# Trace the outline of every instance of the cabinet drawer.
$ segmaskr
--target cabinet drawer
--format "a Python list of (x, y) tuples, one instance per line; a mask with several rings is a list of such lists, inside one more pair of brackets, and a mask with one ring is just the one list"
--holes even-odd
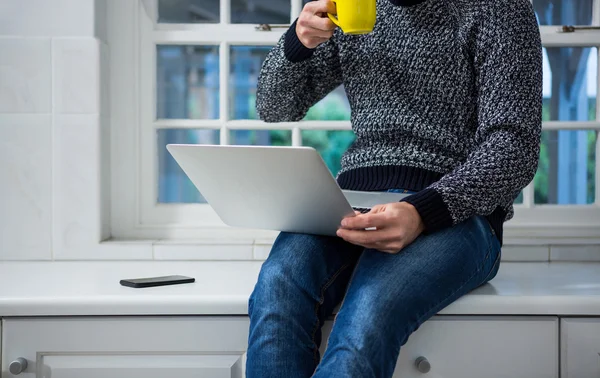
[[(394, 378), (423, 378), (427, 377), (446, 378), (513, 378), (517, 377), (538, 378), (549, 378), (558, 377), (558, 318), (500, 318), (478, 317), (437, 317), (427, 322), (411, 336), (407, 344), (401, 351)], [(424, 374), (417, 369), (415, 362), (420, 357), (425, 357), (432, 368), (428, 374)]]
[(30, 378), (107, 378), (164, 378), (171, 377), (242, 378), (248, 337), (248, 319), (244, 317), (127, 317), (111, 318), (94, 318), (10, 319), (4, 321), (2, 364), (2, 378), (14, 377), (8, 370), (12, 361), (18, 363), (19, 377)]
[[(559, 369), (558, 358), (559, 345), (558, 340), (558, 319), (554, 317), (460, 317), (439, 316), (427, 321), (410, 337), (408, 342), (401, 350), (395, 373), (394, 378), (557, 378)], [(416, 361), (421, 357), (425, 357), (430, 366), (430, 371), (426, 374), (419, 371), (416, 366)], [(324, 330), (324, 339), (328, 336), (331, 329), (331, 323), (326, 323)], [(572, 376), (579, 378), (586, 376)]]
[(561, 377), (566, 378), (595, 378), (600, 377), (600, 319), (596, 318), (574, 318), (561, 320)]

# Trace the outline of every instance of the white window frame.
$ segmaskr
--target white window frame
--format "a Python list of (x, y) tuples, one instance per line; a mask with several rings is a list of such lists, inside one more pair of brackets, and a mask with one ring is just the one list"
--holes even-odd
[[(257, 243), (272, 240), (277, 233), (269, 231), (232, 229), (224, 225), (209, 206), (204, 204), (156, 204), (158, 194), (156, 130), (160, 128), (197, 129), (220, 129), (220, 144), (229, 144), (229, 129), (267, 130), (283, 129), (292, 131), (292, 146), (302, 145), (301, 130), (351, 130), (350, 121), (304, 121), (296, 123), (267, 124), (257, 120), (228, 120), (228, 101), (229, 49), (236, 45), (275, 45), (285, 29), (274, 29), (268, 32), (255, 30), (256, 25), (229, 24), (229, 0), (221, 0), (221, 24), (157, 24), (157, 0), (110, 0), (109, 5), (109, 43), (111, 54), (111, 153), (112, 161), (111, 234), (116, 239), (193, 239), (229, 242), (233, 240)], [(215, 120), (155, 120), (156, 44), (213, 45), (220, 46), (220, 118)], [(534, 190), (532, 182), (523, 192), (524, 204), (515, 206), (515, 217), (505, 225), (505, 244), (600, 244), (600, 165), (597, 161), (595, 203), (588, 205), (533, 205)], [(557, 26), (541, 26), (540, 30), (544, 47), (595, 46), (600, 56), (600, 31), (595, 30), (560, 33)], [(543, 130), (594, 130), (600, 133), (600, 94), (597, 98), (597, 119), (593, 122), (544, 122)], [(302, 0), (292, 0), (291, 20), (301, 12)], [(596, 0), (594, 18), (600, 21), (600, 0)], [(600, 136), (596, 142), (596, 159), (600, 159)], [(599, 63), (598, 84), (600, 91), (600, 67)]]

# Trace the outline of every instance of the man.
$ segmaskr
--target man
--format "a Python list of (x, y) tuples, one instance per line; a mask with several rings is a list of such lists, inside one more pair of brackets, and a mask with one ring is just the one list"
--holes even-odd
[[(344, 219), (337, 238), (281, 233), (260, 273), (259, 280), (249, 302), (250, 329), (246, 377), (392, 377), (401, 346), (423, 322), (466, 293), (492, 279), (498, 272), (503, 223), (512, 217), (512, 203), (522, 188), (532, 180), (537, 167), (541, 128), (542, 70), (541, 42), (535, 15), (529, 0), (377, 0), (377, 23), (372, 33), (358, 36), (344, 35), (325, 15), (336, 11), (330, 0), (308, 2), (299, 17), (266, 58), (258, 84), (257, 111), (266, 122), (300, 121), (310, 107), (342, 83), (346, 89), (352, 112), (352, 126), (357, 139), (344, 155), (337, 181), (343, 189), (376, 191), (403, 190), (412, 193), (401, 202), (377, 206), (369, 213)], [(320, 326), (342, 300), (322, 361), (319, 356)]]

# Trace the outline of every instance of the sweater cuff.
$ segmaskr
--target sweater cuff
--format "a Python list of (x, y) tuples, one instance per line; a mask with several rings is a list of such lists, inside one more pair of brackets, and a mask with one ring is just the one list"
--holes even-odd
[(308, 48), (302, 44), (298, 37), (296, 33), (296, 27), (297, 19), (290, 27), (286, 33), (284, 43), (284, 54), (287, 59), (291, 62), (296, 63), (301, 62), (305, 60), (310, 58), (314, 53), (314, 49)]
[(425, 232), (430, 233), (449, 227), (453, 225), (453, 220), (447, 206), (443, 200), (442, 196), (434, 189), (424, 189), (401, 200), (413, 205), (419, 214), (425, 226)]

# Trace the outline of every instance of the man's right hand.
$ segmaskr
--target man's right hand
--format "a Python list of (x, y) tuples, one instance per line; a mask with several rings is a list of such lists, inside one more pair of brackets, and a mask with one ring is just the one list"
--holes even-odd
[(305, 5), (300, 15), (296, 24), (296, 33), (301, 43), (306, 47), (312, 49), (325, 42), (331, 38), (335, 29), (336, 25), (328, 18), (327, 13), (336, 14), (336, 5), (329, 0), (310, 1)]

